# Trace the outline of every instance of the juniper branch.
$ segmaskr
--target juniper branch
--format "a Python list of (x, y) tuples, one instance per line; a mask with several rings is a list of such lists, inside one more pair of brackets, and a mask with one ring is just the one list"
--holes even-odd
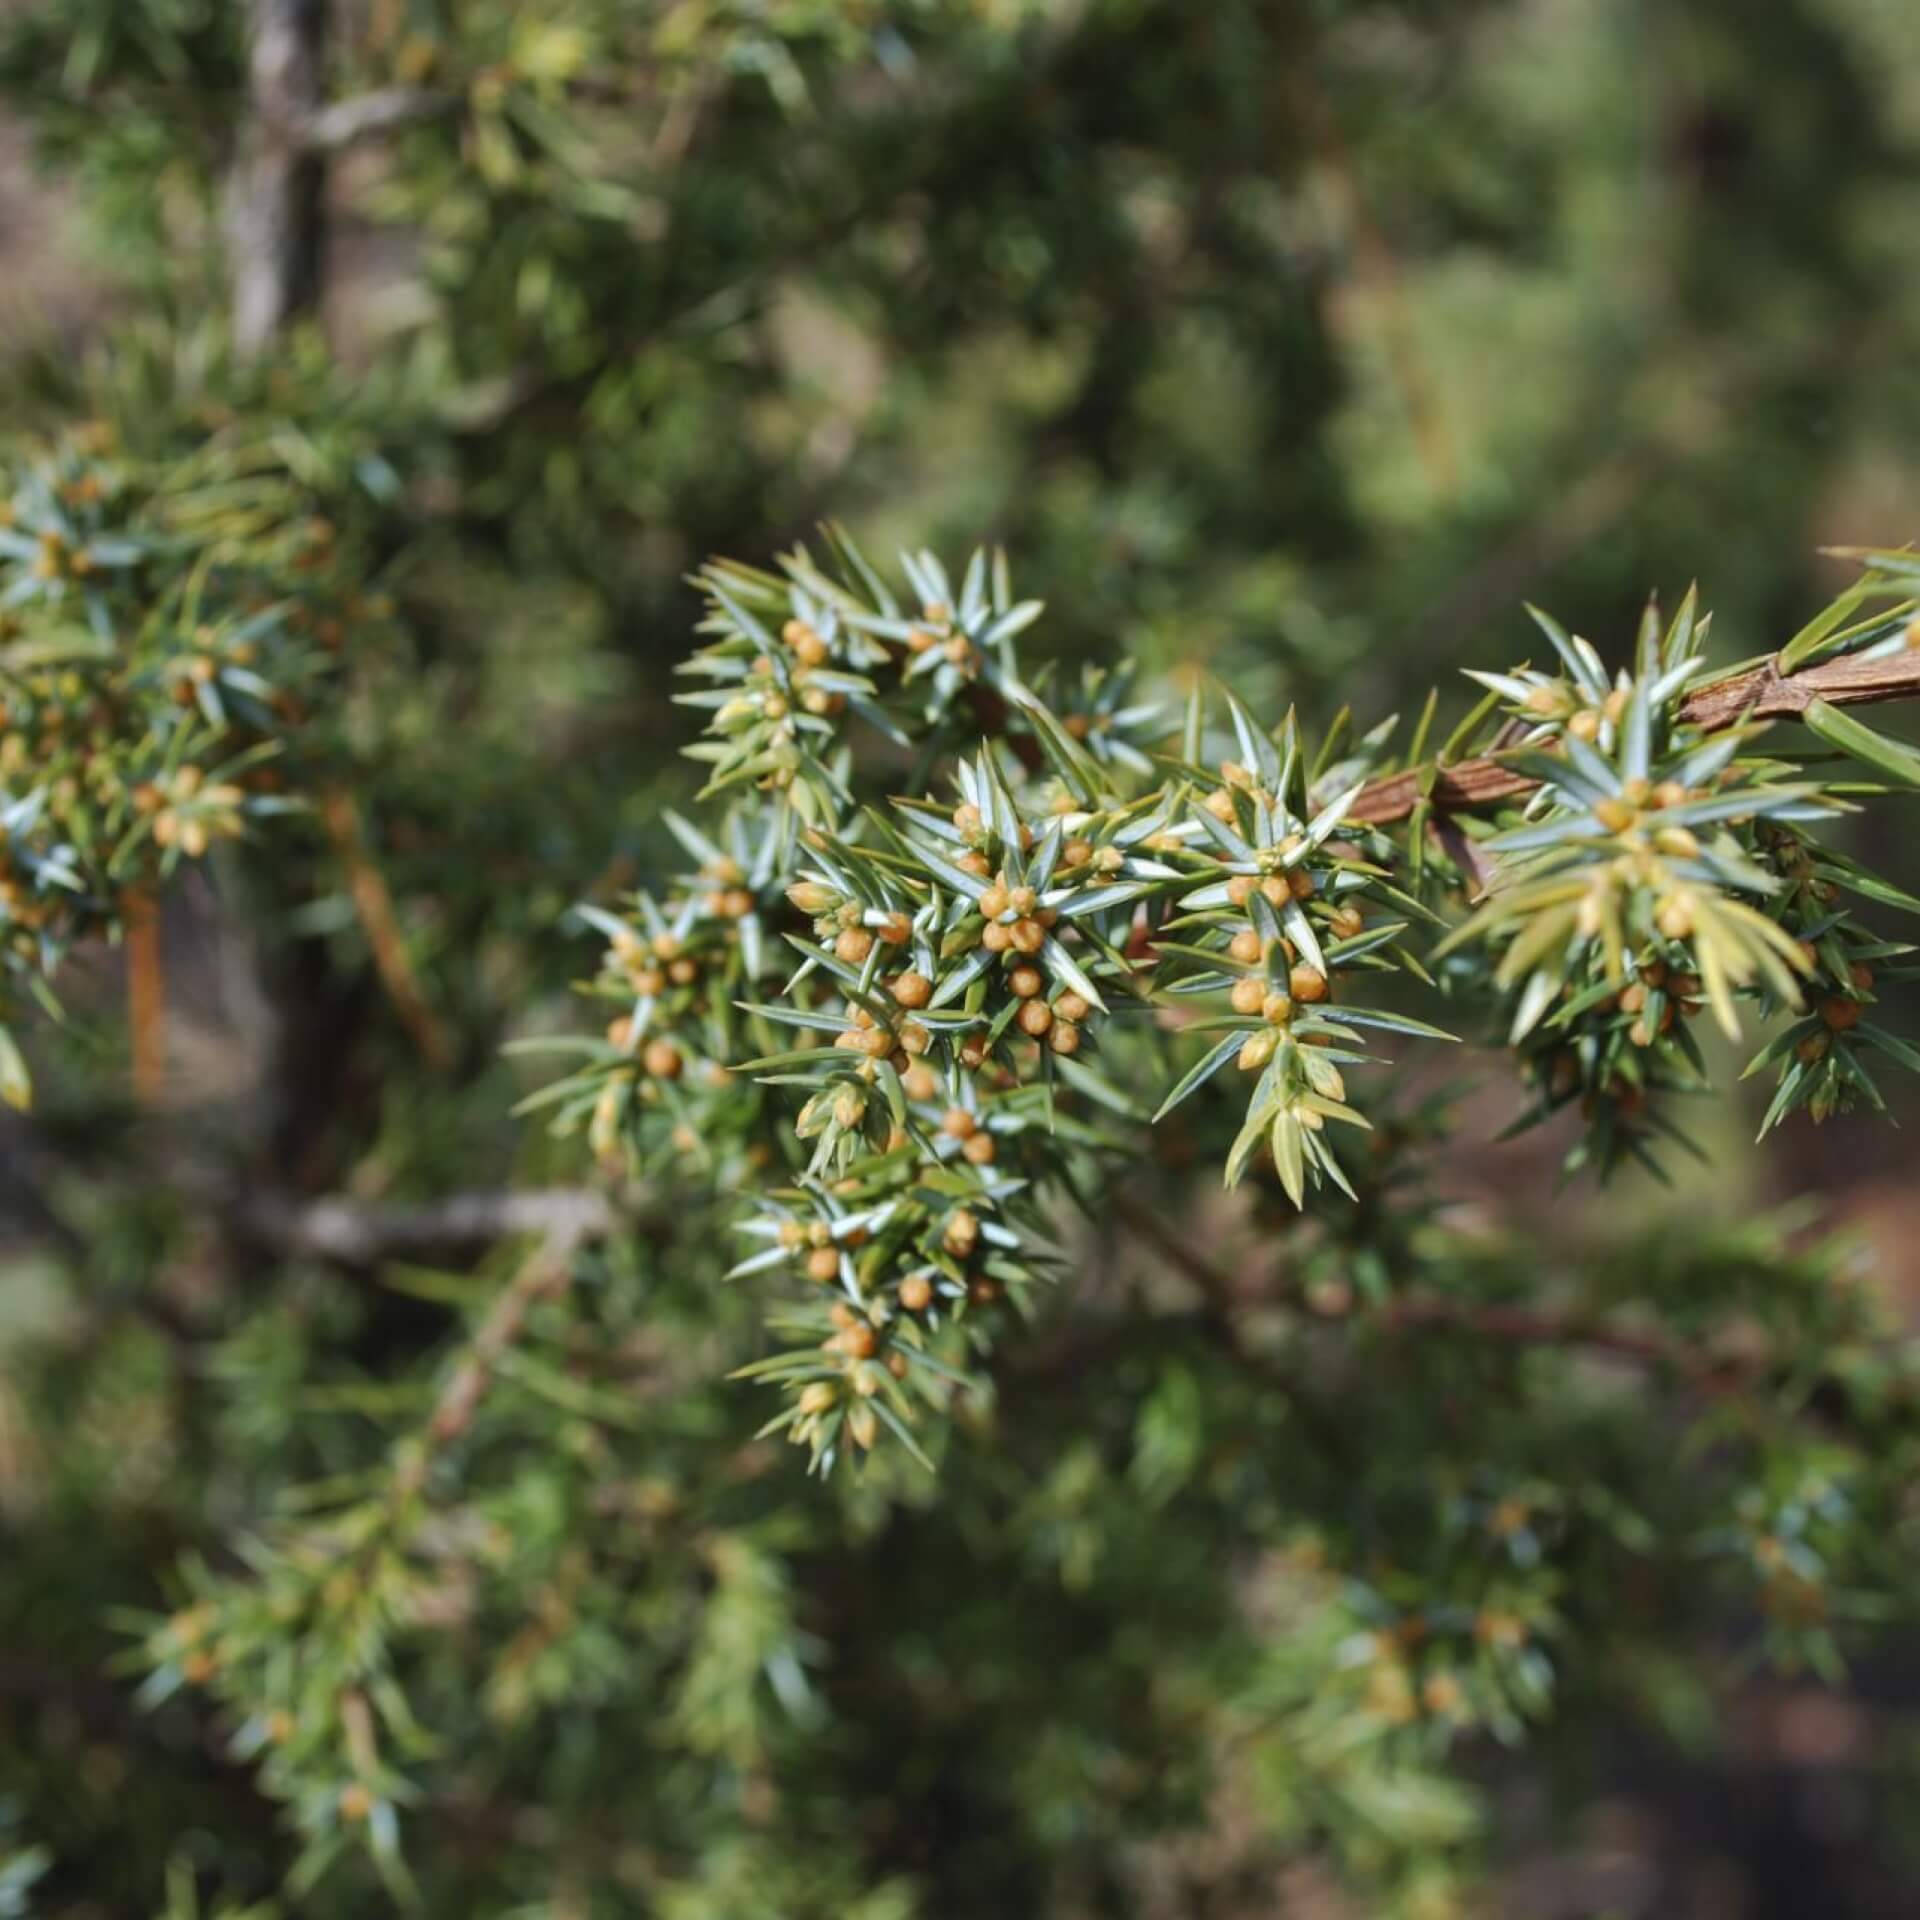
[[(1681, 718), (1711, 733), (1756, 720), (1797, 717), (1819, 699), (1839, 707), (1920, 698), (1920, 651), (1889, 658), (1838, 657), (1789, 675), (1779, 671), (1778, 656), (1698, 688), (1682, 702)], [(1386, 824), (1408, 817), (1424, 796), (1438, 812), (1470, 812), (1499, 805), (1533, 791), (1540, 782), (1508, 766), (1496, 755), (1445, 765), (1418, 766), (1369, 782), (1351, 808), (1350, 818), (1370, 825)]]

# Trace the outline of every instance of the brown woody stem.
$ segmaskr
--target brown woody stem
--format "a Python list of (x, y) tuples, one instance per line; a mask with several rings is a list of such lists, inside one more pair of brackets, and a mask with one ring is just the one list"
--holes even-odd
[(328, 836), (343, 866), (353, 907), (368, 941), (377, 972), (395, 1010), (423, 1057), (435, 1068), (446, 1069), (454, 1059), (453, 1041), (435, 1014), (412, 965), (390, 891), (367, 846), (356, 801), (344, 787), (331, 786), (321, 796), (321, 814)]
[(124, 912), (126, 935), (128, 1004), (133, 1088), (137, 1101), (145, 1107), (157, 1102), (165, 1089), (166, 997), (164, 961), (157, 906), (152, 894), (138, 890), (127, 897)]
[[(1836, 706), (1869, 704), (1920, 697), (1920, 652), (1910, 651), (1884, 659), (1841, 656), (1786, 676), (1778, 671), (1777, 658), (1697, 689), (1682, 702), (1681, 718), (1711, 733), (1750, 721), (1799, 716), (1817, 699)], [(1424, 796), (1439, 813), (1477, 811), (1533, 792), (1540, 782), (1492, 757), (1464, 761), (1448, 766), (1413, 768), (1367, 783), (1348, 816), (1364, 824), (1386, 824), (1408, 817)]]

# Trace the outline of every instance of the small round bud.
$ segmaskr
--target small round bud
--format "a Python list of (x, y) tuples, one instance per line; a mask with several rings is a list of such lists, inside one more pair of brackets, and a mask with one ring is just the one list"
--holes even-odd
[(1245, 908), (1260, 883), (1254, 875), (1234, 875), (1227, 884), (1228, 903), (1239, 908)]
[(370, 1818), (375, 1802), (371, 1791), (363, 1783), (351, 1782), (340, 1790), (338, 1805), (342, 1818), (350, 1823), (359, 1824)]
[(829, 648), (823, 638), (809, 625), (796, 619), (788, 621), (783, 629), (782, 636), (804, 664), (814, 666), (824, 663), (829, 656)]
[(982, 915), (990, 920), (995, 919), (1008, 910), (1010, 896), (1007, 888), (995, 882), (984, 890), (977, 904)]
[(1278, 1043), (1276, 1035), (1270, 1029), (1250, 1034), (1239, 1050), (1237, 1057), (1237, 1065), (1240, 1071), (1249, 1073), (1261, 1071), (1269, 1064), (1277, 1050)]
[(1832, 1032), (1846, 1032), (1857, 1024), (1864, 1010), (1858, 1001), (1836, 996), (1823, 1001), (1819, 1010), (1821, 1020)]
[(1076, 1023), (1063, 1019), (1057, 1019), (1048, 1034), (1048, 1044), (1054, 1053), (1064, 1057), (1071, 1056), (1079, 1051), (1082, 1043), (1082, 1030)]
[(1024, 918), (1015, 922), (1011, 930), (1011, 939), (1014, 950), (1029, 955), (1039, 952), (1045, 944), (1046, 930), (1037, 919)]
[(1234, 1012), (1249, 1016), (1258, 1013), (1267, 994), (1267, 983), (1257, 976), (1248, 976), (1235, 983), (1230, 994), (1230, 1003)]
[(933, 1303), (934, 1291), (931, 1281), (925, 1274), (914, 1274), (907, 1277), (899, 1284), (898, 1297), (900, 1305), (906, 1312), (923, 1312)]
[(1095, 849), (1092, 842), (1082, 839), (1073, 839), (1065, 842), (1061, 851), (1061, 864), (1068, 869), (1076, 868), (1088, 863), (1093, 857)]
[(1263, 956), (1263, 942), (1260, 935), (1250, 928), (1235, 934), (1228, 948), (1230, 958), (1244, 965), (1256, 964)]
[(962, 1149), (965, 1158), (973, 1165), (984, 1166), (992, 1164), (997, 1157), (997, 1145), (993, 1135), (984, 1131), (978, 1131), (965, 1140)]
[(1344, 940), (1355, 938), (1363, 931), (1365, 923), (1363, 910), (1351, 905), (1342, 905), (1332, 911), (1329, 922), (1331, 930), (1337, 938)]
[(809, 1252), (805, 1263), (808, 1278), (816, 1283), (825, 1284), (831, 1283), (839, 1277), (841, 1255), (837, 1249), (831, 1246), (814, 1248)]
[(955, 1139), (965, 1140), (977, 1132), (978, 1122), (973, 1113), (962, 1107), (955, 1106), (947, 1110), (942, 1119), (941, 1126), (944, 1133)]
[(1675, 893), (1662, 903), (1656, 915), (1656, 925), (1663, 936), (1672, 940), (1684, 940), (1691, 937), (1695, 926), (1695, 916), (1691, 900), (1685, 893)]
[(832, 1384), (825, 1381), (814, 1381), (804, 1388), (798, 1399), (798, 1409), (804, 1417), (816, 1418), (832, 1410), (836, 1404), (838, 1396)]
[(1259, 1009), (1262, 1019), (1272, 1026), (1285, 1026), (1292, 1020), (1294, 1009), (1291, 997), (1280, 993), (1273, 993), (1266, 996)]
[(929, 1068), (923, 1065), (916, 1065), (903, 1074), (903, 1088), (908, 1098), (916, 1102), (924, 1103), (936, 1097), (939, 1090), (938, 1076)]
[(1013, 994), (1022, 999), (1031, 999), (1040, 994), (1045, 986), (1045, 979), (1039, 970), (1029, 966), (1019, 966), (1008, 975), (1008, 985)]
[(993, 953), (1002, 953), (1012, 950), (1013, 936), (1011, 928), (997, 921), (989, 921), (982, 931), (981, 944), (986, 951)]
[(1023, 1003), (1017, 1016), (1017, 1022), (1023, 1032), (1030, 1037), (1037, 1039), (1044, 1037), (1053, 1025), (1054, 1017), (1052, 1008), (1043, 1000), (1033, 999)]
[(896, 977), (890, 987), (891, 996), (903, 1009), (916, 1010), (925, 1007), (932, 996), (932, 983), (922, 974), (916, 971), (907, 971)]
[(1295, 1001), (1313, 1005), (1328, 998), (1329, 984), (1325, 975), (1311, 965), (1301, 964), (1291, 968), (1289, 979), (1289, 992)]
[(1084, 1022), (1092, 1010), (1091, 1003), (1078, 993), (1070, 990), (1059, 995), (1054, 1002), (1054, 1011), (1058, 1019), (1076, 1023)]
[(834, 945), (835, 956), (843, 963), (852, 966), (860, 966), (866, 961), (872, 950), (874, 943), (873, 935), (863, 928), (847, 928), (837, 936)]
[(655, 1040), (647, 1045), (642, 1055), (642, 1064), (645, 1072), (658, 1079), (669, 1080), (678, 1079), (683, 1069), (682, 1055), (671, 1043), (664, 1040)]

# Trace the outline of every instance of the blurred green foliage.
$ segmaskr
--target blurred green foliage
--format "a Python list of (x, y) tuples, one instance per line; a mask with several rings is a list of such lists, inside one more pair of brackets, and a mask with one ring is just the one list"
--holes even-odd
[[(1686, 1220), (1553, 1235), (1424, 1196), (1442, 1109), (1401, 1088), (1356, 1208), (1299, 1222), (1267, 1186), (1229, 1215), (1202, 1196), (1239, 1116), (1202, 1102), (1111, 1211), (1057, 1221), (1075, 1280), (1009, 1340), (932, 1480), (901, 1456), (823, 1486), (750, 1439), (757, 1403), (721, 1376), (759, 1349), (724, 1197), (692, 1182), (640, 1200), (631, 1227), (575, 1250), (562, 1287), (534, 1248), (329, 1242), (301, 1209), (325, 1195), (376, 1213), (579, 1177), (578, 1157), (508, 1111), (543, 1075), (501, 1043), (574, 1029), (590, 951), (566, 912), (687, 864), (659, 813), (690, 790), (667, 675), (700, 611), (687, 577), (717, 551), (767, 557), (834, 515), (874, 550), (1003, 541), (1059, 656), (1225, 672), (1262, 712), (1409, 711), (1456, 666), (1503, 667), (1529, 650), (1523, 595), (1627, 646), (1648, 588), (1708, 582), (1727, 659), (1780, 645), (1833, 586), (1817, 547), (1910, 538), (1920, 411), (1920, 49), (1898, 0), (464, 0), (353, 0), (331, 8), (330, 94), (416, 89), (420, 117), (332, 159), (325, 305), (256, 366), (228, 350), (223, 202), (248, 103), (240, 0), (26, 0), (0, 14), (0, 87), (34, 143), (88, 307), (80, 340), (17, 323), (1, 368), (11, 466), (100, 446), (141, 476), (272, 451), (383, 617), (351, 624), (312, 719), (313, 801), (169, 897), (166, 1098), (129, 1096), (118, 973), (75, 958), (65, 1024), (32, 1030), (37, 1110), (5, 1133), (0, 1209), (0, 1915), (362, 1914), (413, 1898), (434, 1914), (882, 1920), (1323, 1910), (1439, 1920), (1511, 1855), (1506, 1740), (1574, 1799), (1602, 1788), (1623, 1727), (1698, 1755), (1734, 1742), (1721, 1709), (1758, 1652), (1825, 1673), (1911, 1615), (1912, 1368), (1870, 1281), (1800, 1218), (1726, 1226), (1685, 1187)], [(1522, 1330), (1544, 1294), (1595, 1327), (1665, 1330), (1699, 1371), (1473, 1331), (1475, 1311)], [(1220, 1302), (1192, 1274), (1264, 1270), (1278, 1254), (1284, 1298)], [(1877, 1783), (1897, 1810), (1916, 1746), (1888, 1735)], [(1410, 1276), (1453, 1320), (1387, 1312)], [(16, 317), (50, 261), (14, 262)], [(1769, 1174), (1736, 1161), (1727, 1212)]]

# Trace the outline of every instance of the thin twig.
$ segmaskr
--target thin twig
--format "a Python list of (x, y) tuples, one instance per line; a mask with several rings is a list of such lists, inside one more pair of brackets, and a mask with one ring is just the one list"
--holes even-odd
[(372, 953), (374, 964), (394, 1008), (427, 1063), (442, 1071), (452, 1063), (453, 1042), (431, 1008), (406, 951), (390, 889), (366, 845), (357, 804), (346, 788), (333, 786), (321, 796), (321, 818), (346, 872), (350, 897)]
[(525, 1261), (495, 1299), (482, 1322), (447, 1375), (417, 1449), (406, 1458), (396, 1474), (395, 1492), (402, 1497), (422, 1483), (433, 1454), (467, 1430), (494, 1377), (498, 1362), (516, 1342), (535, 1303), (564, 1291), (570, 1277), (571, 1258), (580, 1236), (564, 1229), (549, 1234)]

